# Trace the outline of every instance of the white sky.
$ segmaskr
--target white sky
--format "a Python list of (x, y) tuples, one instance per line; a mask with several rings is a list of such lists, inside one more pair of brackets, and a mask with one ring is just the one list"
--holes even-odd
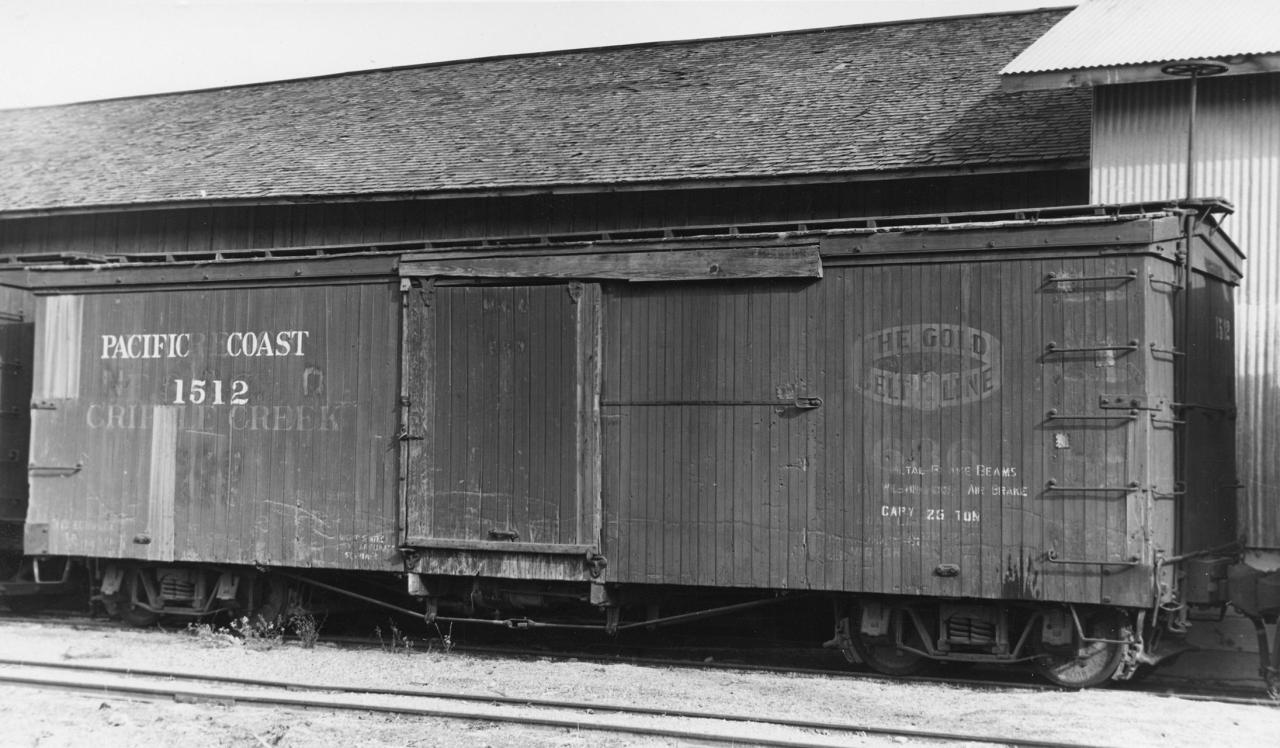
[(651, 0), (263, 0), (0, 0), (0, 108), (22, 107), (273, 80), (492, 55), (673, 39), (698, 38), (890, 20), (1075, 4), (1075, 0)]

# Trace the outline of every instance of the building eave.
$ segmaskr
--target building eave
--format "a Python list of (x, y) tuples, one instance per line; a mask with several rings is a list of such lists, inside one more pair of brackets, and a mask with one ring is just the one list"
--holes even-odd
[[(1163, 71), (1168, 65), (1183, 62), (1197, 62), (1190, 60), (1165, 60), (1131, 65), (1001, 74), (1002, 88), (1007, 92), (1089, 87), (1104, 85), (1166, 81), (1177, 78)], [(1208, 60), (1227, 68), (1220, 76), (1236, 76), (1280, 72), (1280, 53), (1272, 53)]]
[(1088, 168), (1088, 159), (1071, 158), (982, 165), (781, 176), (588, 184), (517, 185), (469, 190), (295, 195), (258, 198), (212, 198), (166, 201), (86, 205), (71, 205), (0, 209), (0, 220), (116, 213), (246, 207), (310, 205), (317, 204), (394, 202), (478, 198), (496, 198), (561, 195), (603, 194), (682, 190), (721, 189), (836, 184), (1035, 172), (1048, 170), (1065, 171)]

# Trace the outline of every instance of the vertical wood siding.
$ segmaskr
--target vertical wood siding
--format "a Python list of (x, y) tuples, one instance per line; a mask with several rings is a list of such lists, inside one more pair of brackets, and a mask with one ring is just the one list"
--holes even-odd
[(177, 405), (158, 405), (153, 408), (152, 418), (147, 514), (147, 528), (149, 532), (148, 557), (157, 560), (172, 560), (175, 552), (175, 529), (174, 524), (177, 439)]
[(0, 286), (0, 445), (4, 445), (0, 452), (0, 552), (21, 552), (23, 544), (23, 527), (27, 506), (27, 436), (29, 432), (34, 311), (31, 296), (28, 292), (6, 286)]
[(75, 398), (79, 396), (80, 378), (81, 335), (83, 317), (82, 300), (79, 296), (54, 296), (48, 298), (43, 306), (43, 315), (40, 322), (42, 338), (42, 355), (39, 363), (41, 374), (36, 390), (37, 399), (54, 399)]
[(621, 580), (768, 587), (806, 586), (810, 562), (821, 563), (821, 541), (806, 535), (816, 508), (817, 436), (823, 415), (820, 409), (794, 409), (795, 398), (810, 395), (817, 373), (810, 362), (810, 309), (815, 300), (802, 284), (730, 283), (611, 288), (605, 299), (605, 370), (602, 411), (612, 450), (605, 456), (606, 527), (612, 561)]
[(410, 449), (407, 536), (424, 540), (494, 541), (500, 549), (504, 534), (523, 543), (598, 545), (598, 522), (598, 428), (592, 372), (598, 355), (598, 285), (563, 284), (500, 286), (439, 286), (409, 296), (407, 354), (421, 363), (409, 367), (408, 391), (413, 408), (411, 436), (421, 437), (420, 448)]
[[(1186, 389), (1184, 400), (1193, 406), (1181, 411), (1183, 443), (1178, 446), (1185, 469), (1180, 479), (1185, 482), (1186, 498), (1175, 499), (1182, 504), (1179, 533), (1180, 547), (1185, 552), (1218, 546), (1238, 538), (1236, 467), (1235, 418), (1235, 378), (1222, 375), (1223, 362), (1231, 361), (1234, 353), (1234, 310), (1230, 289), (1214, 277), (1193, 271), (1190, 277), (1188, 292), (1193, 313), (1178, 323), (1186, 326), (1184, 341), (1179, 344), (1185, 349)], [(1245, 522), (1257, 522), (1255, 517)]]
[[(388, 284), (104, 293), (40, 298), (40, 320), (50, 320), (37, 348), (38, 399), (49, 403), (33, 414), (31, 522), (49, 522), (52, 554), (372, 569), (390, 568), (397, 535), (396, 366), (399, 332), (395, 290)], [(133, 335), (170, 336), (185, 336), (161, 349)], [(79, 363), (74, 373), (46, 371), (69, 361)]]
[(1086, 203), (1088, 195), (1088, 170), (1082, 169), (838, 184), (719, 189), (677, 190), (308, 205), (179, 209), (0, 220), (0, 255), (71, 252), (184, 254), (194, 252), (483, 237), (507, 237), (686, 226), (814, 220), (868, 216), (1011, 209)]
[[(1171, 301), (1147, 284), (1124, 280), (1049, 282), (1048, 277), (1146, 276), (1164, 262), (1139, 257), (831, 266), (822, 281), (608, 286), (605, 299), (603, 411), (607, 556), (618, 581), (844, 590), (951, 596), (1031, 598), (1145, 604), (1150, 598), (1147, 572), (1109, 564), (1139, 557), (1149, 570), (1154, 548), (1173, 549), (1171, 506), (1127, 485), (1173, 486), (1172, 459), (1153, 465), (1145, 456), (1155, 428), (1147, 417), (1096, 420), (1102, 395), (1165, 396), (1172, 392), (1171, 366), (1153, 358), (1147, 343), (1172, 339)], [(1048, 351), (1050, 342), (1061, 348), (1116, 347), (1110, 351)], [(822, 397), (819, 408), (795, 407), (802, 397)], [(1083, 564), (1050, 564), (1047, 552)], [(955, 577), (935, 573), (948, 564), (960, 570)]]
[[(1280, 410), (1280, 344), (1274, 332), (1280, 328), (1280, 74), (1205, 79), (1200, 83), (1196, 132), (1196, 196), (1222, 196), (1234, 203), (1238, 212), (1224, 220), (1224, 227), (1248, 256), (1244, 280), (1236, 295), (1236, 329), (1231, 333), (1235, 344), (1240, 479), (1244, 486), (1239, 498), (1239, 532), (1247, 536), (1251, 545), (1280, 548), (1280, 427), (1273, 415)], [(1096, 94), (1090, 200), (1100, 202), (1173, 199), (1185, 196), (1188, 88), (1186, 81), (1099, 87)]]

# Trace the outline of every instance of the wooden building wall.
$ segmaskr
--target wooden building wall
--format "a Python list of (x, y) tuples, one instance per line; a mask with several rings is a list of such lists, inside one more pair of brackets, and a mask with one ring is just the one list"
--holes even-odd
[(1084, 204), (1088, 199), (1087, 171), (1080, 169), (935, 178), (907, 178), (889, 181), (742, 188), (630, 191), (411, 201), (377, 200), (252, 207), (211, 207), (165, 210), (125, 210), (0, 220), (0, 254), (85, 253), (172, 253), (487, 237), (514, 237), (648, 228), (788, 221)]

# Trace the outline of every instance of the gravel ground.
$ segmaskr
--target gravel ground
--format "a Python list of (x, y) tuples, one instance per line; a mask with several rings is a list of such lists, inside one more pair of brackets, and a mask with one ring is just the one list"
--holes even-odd
[[(945, 685), (894, 683), (875, 679), (642, 666), (561, 659), (512, 659), (449, 652), (357, 651), (327, 646), (304, 650), (297, 642), (257, 648), (233, 637), (212, 633), (79, 629), (73, 626), (0, 621), (0, 658), (52, 661), (357, 686), (420, 688), (481, 694), (692, 709), (1115, 746), (1280, 746), (1280, 708), (1196, 702), (1114, 690), (1075, 692), (973, 690)], [(3, 746), (357, 746), (570, 746), (677, 745), (675, 741), (630, 738), (611, 733), (505, 725), (491, 722), (390, 717), (370, 714), (152, 702), (0, 686), (0, 720)], [(872, 737), (857, 744), (899, 744), (903, 742)]]

